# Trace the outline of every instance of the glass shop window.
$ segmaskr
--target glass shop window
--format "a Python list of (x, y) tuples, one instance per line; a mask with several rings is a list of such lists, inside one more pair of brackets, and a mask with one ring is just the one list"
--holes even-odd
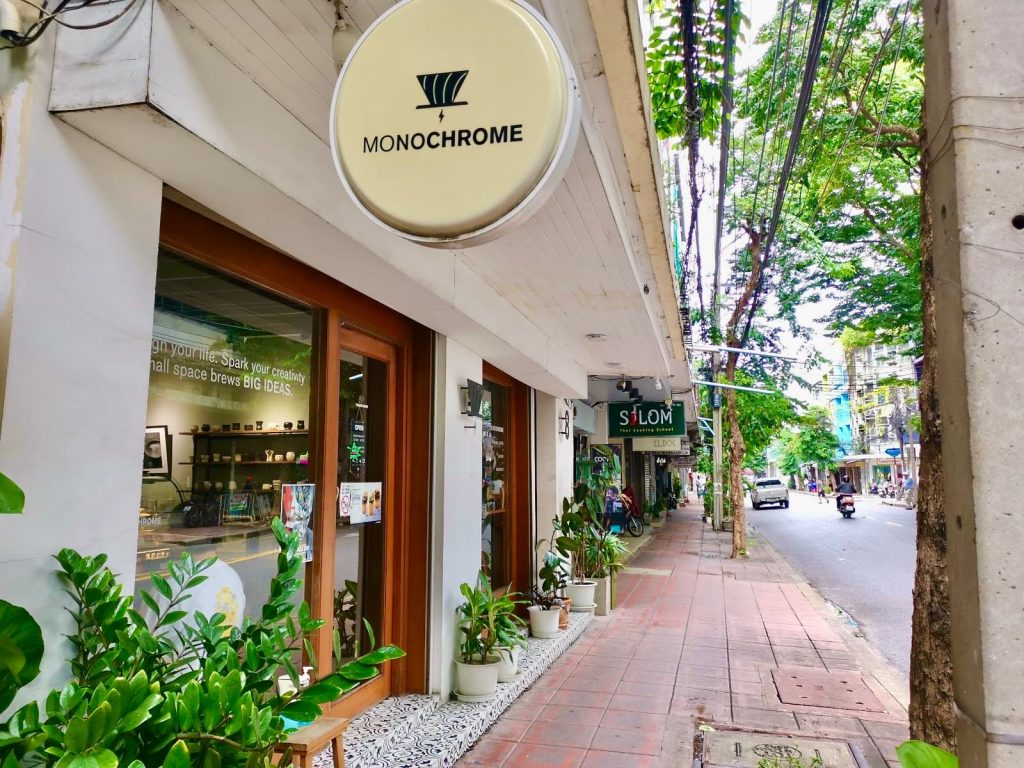
[(144, 437), (136, 580), (147, 587), (151, 573), (166, 574), (167, 563), (189, 552), (197, 561), (215, 555), (219, 562), (206, 572), (208, 580), (194, 590), (185, 610), (224, 613), (232, 624), (259, 615), (276, 568), (277, 545), (269, 526), (273, 517), (281, 518), (289, 529), (299, 533), (306, 562), (312, 560), (315, 487), (311, 483), (309, 420), (313, 320), (312, 311), (168, 251), (160, 250), (157, 274), (147, 421)]
[(482, 461), (482, 536), (481, 569), (489, 577), (492, 588), (499, 589), (509, 584), (509, 556), (507, 542), (509, 523), (506, 448), (508, 440), (510, 389), (485, 379), (481, 406), (483, 434)]

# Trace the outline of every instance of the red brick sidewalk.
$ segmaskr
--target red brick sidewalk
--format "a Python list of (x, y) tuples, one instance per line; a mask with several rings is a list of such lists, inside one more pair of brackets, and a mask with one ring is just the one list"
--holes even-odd
[(794, 667), (810, 671), (855, 671), (862, 668), (841, 630), (788, 566), (757, 541), (751, 543), (751, 557), (743, 561), (728, 560), (730, 534), (715, 534), (691, 512), (676, 513), (619, 578), (619, 606), (610, 617), (602, 618), (517, 701), (457, 765), (508, 768), (690, 766), (696, 719), (767, 730), (843, 738), (857, 743), (872, 767), (896, 766), (894, 746), (907, 737), (904, 709), (872, 675), (859, 671), (885, 711), (869, 712), (781, 704), (771, 670)]

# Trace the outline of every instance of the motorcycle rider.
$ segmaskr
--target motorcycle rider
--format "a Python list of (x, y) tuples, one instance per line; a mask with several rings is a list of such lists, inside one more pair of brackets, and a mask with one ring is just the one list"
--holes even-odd
[(837, 489), (836, 503), (838, 511), (840, 508), (840, 501), (843, 496), (852, 496), (857, 493), (855, 485), (850, 480), (848, 476), (843, 475)]

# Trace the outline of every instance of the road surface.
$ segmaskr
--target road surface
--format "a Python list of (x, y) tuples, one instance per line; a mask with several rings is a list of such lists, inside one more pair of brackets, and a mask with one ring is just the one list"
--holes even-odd
[(865, 502), (858, 498), (856, 515), (847, 521), (836, 511), (834, 498), (824, 505), (806, 494), (792, 493), (790, 509), (770, 507), (759, 510), (747, 509), (748, 520), (757, 529), (755, 535), (763, 535), (827, 599), (838, 605), (857, 621), (869, 642), (906, 676), (909, 672), (912, 613), (912, 595), (915, 563), (916, 531), (915, 513), (903, 507), (885, 505), (875, 498)]

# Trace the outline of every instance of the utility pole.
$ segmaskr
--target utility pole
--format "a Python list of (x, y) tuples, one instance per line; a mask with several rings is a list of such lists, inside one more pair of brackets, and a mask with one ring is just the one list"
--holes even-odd
[(712, 374), (710, 381), (694, 381), (694, 384), (707, 386), (711, 388), (713, 443), (713, 471), (712, 475), (713, 501), (713, 526), (715, 530), (721, 530), (724, 510), (722, 474), (723, 464), (722, 422), (722, 400), (721, 389), (731, 389), (752, 392), (768, 393), (768, 390), (718, 383), (717, 378), (720, 362), (720, 356), (722, 351), (755, 356), (776, 358), (795, 363), (796, 358), (779, 353), (763, 352), (731, 347), (695, 344), (690, 347), (694, 351), (712, 351)]
[[(723, 459), (722, 428), (722, 395), (720, 389), (714, 388), (710, 394), (712, 403), (713, 425), (713, 526), (714, 530), (722, 530), (724, 510), (722, 479)], [(714, 351), (712, 358), (712, 364), (713, 380), (717, 379), (720, 362), (720, 352)]]

